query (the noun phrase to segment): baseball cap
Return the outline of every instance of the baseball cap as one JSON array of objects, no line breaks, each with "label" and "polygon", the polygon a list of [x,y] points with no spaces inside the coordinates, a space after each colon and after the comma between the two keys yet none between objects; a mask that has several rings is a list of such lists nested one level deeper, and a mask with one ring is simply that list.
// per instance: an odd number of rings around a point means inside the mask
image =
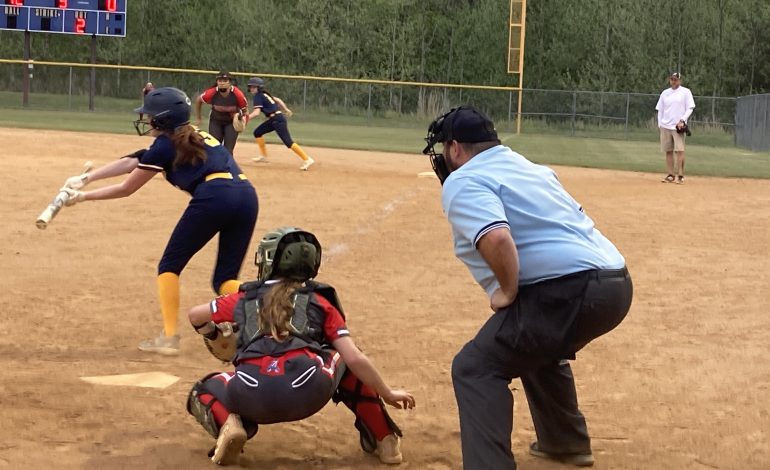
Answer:
[{"label": "baseball cap", "polygon": [[678,72],[673,72],[672,74],[671,72],[670,78],[675,78],[673,79],[681,80],[681,74]]},{"label": "baseball cap", "polygon": [[494,124],[484,113],[471,106],[461,106],[452,110],[433,121],[429,127],[429,137],[425,140],[429,143],[423,153],[427,152],[436,143],[454,140],[463,143],[472,143],[499,140]]}]

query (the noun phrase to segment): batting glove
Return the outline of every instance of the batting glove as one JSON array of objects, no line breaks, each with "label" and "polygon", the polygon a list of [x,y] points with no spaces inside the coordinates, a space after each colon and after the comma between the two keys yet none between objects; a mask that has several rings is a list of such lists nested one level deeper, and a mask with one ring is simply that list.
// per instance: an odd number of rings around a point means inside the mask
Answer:
[{"label": "batting glove", "polygon": [[89,181],[89,177],[88,173],[84,173],[77,176],[73,176],[69,178],[65,181],[64,187],[72,189],[77,190],[81,189],[87,185]]},{"label": "batting glove", "polygon": [[76,204],[85,200],[85,193],[68,187],[64,187],[60,189],[61,192],[65,192],[68,196],[67,200],[65,202],[65,206],[72,206]]}]

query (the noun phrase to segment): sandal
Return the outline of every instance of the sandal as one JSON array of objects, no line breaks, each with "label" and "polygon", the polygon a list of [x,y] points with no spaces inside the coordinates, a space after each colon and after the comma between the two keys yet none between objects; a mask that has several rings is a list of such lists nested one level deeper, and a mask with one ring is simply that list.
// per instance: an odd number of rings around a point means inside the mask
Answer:
[{"label": "sandal", "polygon": [[666,177],[661,180],[661,182],[666,183],[674,183],[675,181],[676,180],[674,175],[672,174],[668,174]]}]

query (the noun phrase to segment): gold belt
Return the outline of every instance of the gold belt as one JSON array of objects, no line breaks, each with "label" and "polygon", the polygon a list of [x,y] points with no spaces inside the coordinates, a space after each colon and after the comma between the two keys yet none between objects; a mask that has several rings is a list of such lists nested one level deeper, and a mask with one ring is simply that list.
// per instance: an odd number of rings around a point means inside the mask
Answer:
[{"label": "gold belt", "polygon": [[[205,176],[205,181],[207,182],[216,179],[231,179],[229,180],[235,179],[231,173],[221,172],[216,173],[212,173]],[[244,174],[238,174],[238,178],[242,180],[248,180],[247,176]]]}]

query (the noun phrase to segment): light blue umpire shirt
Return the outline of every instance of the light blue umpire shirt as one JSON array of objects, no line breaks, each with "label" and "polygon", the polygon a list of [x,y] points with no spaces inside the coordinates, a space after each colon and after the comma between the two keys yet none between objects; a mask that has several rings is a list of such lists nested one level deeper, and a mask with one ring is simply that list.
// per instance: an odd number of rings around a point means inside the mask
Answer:
[{"label": "light blue umpire shirt", "polygon": [[619,269],[625,266],[625,260],[614,245],[599,231],[580,205],[563,188],[554,172],[550,168],[532,163],[506,146],[499,145],[478,154],[448,176],[442,188],[442,204],[452,228],[456,256],[467,266],[474,278],[490,297],[499,286],[494,274],[476,248],[478,241],[489,231],[502,227],[509,228],[517,248],[520,262],[520,285],[526,285],[590,269]]}]

